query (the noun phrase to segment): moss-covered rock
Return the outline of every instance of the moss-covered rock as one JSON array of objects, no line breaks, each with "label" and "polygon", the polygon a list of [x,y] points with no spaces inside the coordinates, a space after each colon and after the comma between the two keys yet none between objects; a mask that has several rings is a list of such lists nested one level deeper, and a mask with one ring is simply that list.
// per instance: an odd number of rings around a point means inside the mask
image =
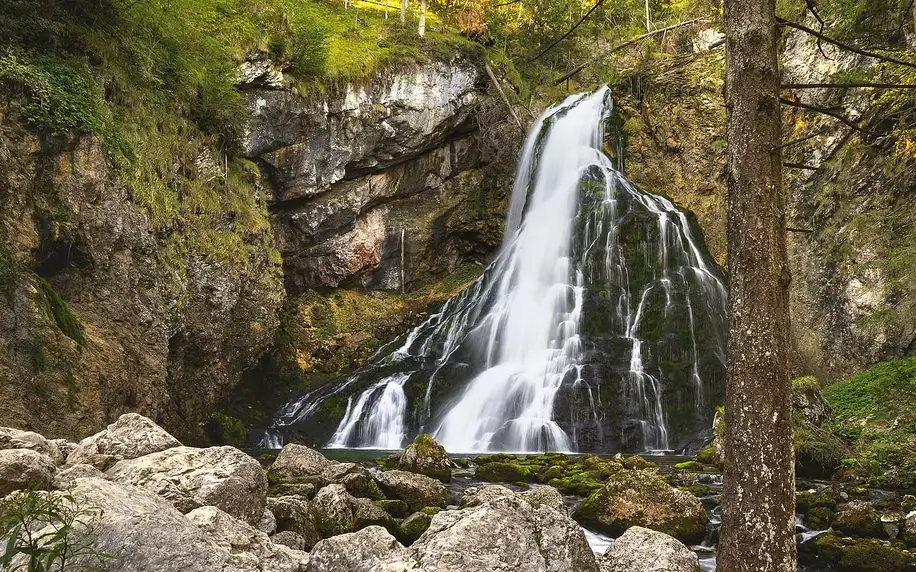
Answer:
[{"label": "moss-covered rock", "polygon": [[825,507],[832,510],[836,508],[838,502],[836,493],[830,488],[825,488],[819,491],[807,490],[809,491],[800,491],[796,493],[796,508],[798,512],[805,513],[816,507]]},{"label": "moss-covered rock", "polygon": [[873,539],[844,538],[834,534],[826,534],[803,546],[800,560],[843,572],[908,572],[916,562],[911,554],[906,553],[899,545]]},{"label": "moss-covered rock", "polygon": [[242,449],[246,445],[247,437],[247,428],[241,421],[233,417],[218,412],[213,414],[204,426],[204,430],[207,436],[212,443],[220,445],[231,445]]},{"label": "moss-covered rock", "polygon": [[685,471],[700,472],[704,471],[704,467],[702,463],[698,461],[688,461],[684,462],[678,463],[674,466],[678,470]]},{"label": "moss-covered rock", "polygon": [[830,509],[826,507],[813,507],[808,513],[805,518],[805,523],[808,528],[812,530],[825,530],[831,527],[835,518],[835,513]]},{"label": "moss-covered rock", "polygon": [[708,465],[713,465],[717,464],[717,459],[715,453],[715,448],[711,445],[703,448],[698,452],[696,458],[697,462]]},{"label": "moss-covered rock", "polygon": [[478,466],[476,473],[477,478],[482,481],[491,482],[503,482],[514,483],[519,481],[526,482],[530,479],[535,480],[536,478],[528,467],[517,463],[497,461]]},{"label": "moss-covered rock", "polygon": [[415,512],[406,518],[400,523],[398,536],[399,540],[406,545],[410,545],[415,541],[429,528],[431,521],[431,516],[424,512]]},{"label": "moss-covered rock", "polygon": [[663,532],[688,543],[701,541],[706,531],[707,514],[699,501],[693,495],[670,486],[654,471],[649,470],[621,471],[610,478],[605,485],[586,499],[572,516],[584,526],[604,532],[613,536],[618,536],[631,526],[640,526]]},{"label": "moss-covered rock", "polygon": [[427,434],[419,434],[409,446],[403,451],[398,460],[398,469],[418,473],[434,478],[446,483],[451,480],[451,464],[445,449]]},{"label": "moss-covered rock", "polygon": [[887,534],[881,522],[880,516],[874,508],[866,502],[860,501],[854,501],[840,508],[833,523],[835,529],[847,535],[858,537],[887,538]]},{"label": "moss-covered rock", "polygon": [[373,501],[374,504],[395,518],[404,518],[410,514],[410,509],[405,501],[398,499],[385,499],[381,500],[377,500]]}]

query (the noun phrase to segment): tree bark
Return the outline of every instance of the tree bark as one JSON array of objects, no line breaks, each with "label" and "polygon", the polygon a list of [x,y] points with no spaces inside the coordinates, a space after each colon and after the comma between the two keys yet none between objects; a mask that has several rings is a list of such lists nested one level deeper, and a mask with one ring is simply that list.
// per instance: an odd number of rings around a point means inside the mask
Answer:
[{"label": "tree bark", "polygon": [[785,196],[782,188],[781,131],[775,0],[725,0],[726,46],[726,123],[728,174],[727,225],[729,282],[729,360],[726,387],[726,418],[723,511],[718,563],[719,572],[792,572],[796,570],[794,471],[789,366],[788,264],[786,247]]},{"label": "tree bark", "polygon": [[418,30],[418,34],[421,38],[425,36],[426,20],[427,0],[421,0],[420,6],[420,10]]}]

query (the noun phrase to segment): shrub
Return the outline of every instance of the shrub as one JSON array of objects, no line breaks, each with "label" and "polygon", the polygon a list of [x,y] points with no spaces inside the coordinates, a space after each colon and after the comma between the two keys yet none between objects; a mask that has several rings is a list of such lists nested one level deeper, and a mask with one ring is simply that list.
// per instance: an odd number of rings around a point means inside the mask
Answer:
[{"label": "shrub", "polygon": [[108,570],[107,564],[114,557],[93,549],[93,522],[96,512],[69,495],[36,491],[14,493],[0,502],[0,538],[4,539],[3,552],[0,556],[0,570],[35,572],[81,570],[99,571]]}]

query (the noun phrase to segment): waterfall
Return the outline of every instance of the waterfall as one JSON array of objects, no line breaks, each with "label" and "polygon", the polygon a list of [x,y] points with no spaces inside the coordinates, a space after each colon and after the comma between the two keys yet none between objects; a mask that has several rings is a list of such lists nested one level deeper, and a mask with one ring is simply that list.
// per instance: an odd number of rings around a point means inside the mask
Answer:
[{"label": "waterfall", "polygon": [[422,430],[430,433],[451,452],[510,451],[663,451],[682,446],[707,429],[716,403],[721,400],[724,375],[725,287],[692,222],[666,198],[641,191],[624,178],[604,152],[604,124],[612,109],[608,88],[572,97],[546,111],[533,125],[520,155],[502,249],[481,277],[402,338],[379,351],[365,367],[350,376],[315,389],[281,408],[264,442],[274,445],[278,434],[300,439],[330,434],[328,447],[399,448],[406,438]]}]

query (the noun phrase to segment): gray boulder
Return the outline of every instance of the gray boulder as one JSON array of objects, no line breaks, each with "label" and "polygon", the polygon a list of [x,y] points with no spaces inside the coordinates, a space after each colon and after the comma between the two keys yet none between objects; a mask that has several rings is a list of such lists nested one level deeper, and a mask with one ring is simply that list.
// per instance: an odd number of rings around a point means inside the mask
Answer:
[{"label": "gray boulder", "polygon": [[305,551],[306,549],[305,541],[302,536],[292,531],[281,531],[270,536],[270,540],[275,544],[286,546],[295,550]]},{"label": "gray boulder", "polygon": [[321,475],[323,471],[331,466],[332,462],[320,453],[303,445],[293,444],[287,444],[282,450],[268,470],[268,476],[271,482],[296,482],[301,480],[305,477],[312,477]]},{"label": "gray boulder", "polygon": [[401,542],[407,545],[414,543],[429,527],[431,523],[432,516],[423,512],[415,512],[400,522],[397,536]]},{"label": "gray boulder", "polygon": [[185,516],[215,541],[218,546],[232,555],[231,561],[240,568],[260,571],[267,570],[274,572],[299,572],[305,569],[308,559],[307,553],[291,549],[287,546],[274,544],[266,534],[241,521],[213,506],[207,506],[193,510]]},{"label": "gray boulder", "polygon": [[117,482],[139,486],[168,500],[183,513],[203,506],[215,506],[235,517],[255,526],[262,520],[266,500],[267,482],[260,465],[256,460],[234,447],[224,446],[201,449],[188,447],[177,447],[151,454],[135,459],[120,461],[105,473],[108,478]]},{"label": "gray boulder", "polygon": [[361,498],[354,498],[352,501],[355,521],[354,530],[358,530],[370,526],[382,526],[392,534],[397,536],[399,530],[397,522],[386,512],[374,504],[369,499]]},{"label": "gray boulder", "polygon": [[816,378],[811,376],[792,379],[792,403],[793,411],[798,413],[805,422],[818,428],[831,418],[833,414],[833,410],[821,393],[820,384]]},{"label": "gray boulder", "polygon": [[399,457],[398,468],[402,470],[422,474],[446,483],[451,481],[451,463],[444,448],[427,434],[419,434]]},{"label": "gray boulder", "polygon": [[699,564],[697,555],[676,539],[666,534],[641,527],[632,527],[613,542],[598,562],[600,572],[699,572]]},{"label": "gray boulder", "polygon": [[447,505],[448,495],[447,489],[439,481],[423,475],[399,470],[384,471],[374,477],[382,491],[387,497],[402,500],[407,504],[411,511],[418,511],[426,507],[438,507],[443,508]]},{"label": "gray boulder", "polygon": [[56,466],[50,457],[30,449],[6,449],[0,451],[0,498],[4,497],[15,490],[48,490],[52,487],[53,477],[56,470]]},{"label": "gray boulder", "polygon": [[150,419],[135,413],[127,413],[98,433],[82,440],[67,458],[67,464],[88,464],[104,470],[119,460],[133,459],[172,448],[181,446],[180,442]]},{"label": "gray boulder", "polygon": [[93,466],[84,464],[68,465],[58,471],[54,476],[53,484],[54,488],[60,490],[69,489],[73,484],[76,479],[93,477],[98,478],[104,478],[103,474],[100,470]]},{"label": "gray boulder", "polygon": [[530,504],[526,498],[500,486],[493,485],[480,488],[474,495],[475,499],[467,508],[440,512],[433,516],[430,526],[411,547],[412,553],[427,572],[489,572],[493,570],[516,570],[554,572],[597,572],[597,565],[582,528],[561,511],[545,504]]},{"label": "gray boulder", "polygon": [[57,465],[63,464],[65,458],[57,444],[37,433],[29,431],[24,431],[12,428],[4,427],[0,427],[0,450],[11,449],[27,449],[35,451],[48,457]]},{"label": "gray boulder", "polygon": [[307,572],[403,572],[420,569],[419,565],[407,550],[391,535],[383,527],[371,526],[356,532],[337,536],[320,541],[311,552]]},{"label": "gray boulder", "polygon": [[611,476],[602,488],[591,494],[573,514],[574,518],[585,526],[613,536],[619,536],[632,526],[640,526],[666,533],[685,542],[699,542],[706,533],[707,513],[698,499],[693,495],[670,486],[653,470],[626,470]]},{"label": "gray boulder", "polygon": [[264,510],[263,515],[256,528],[260,531],[270,535],[274,534],[277,530],[277,521],[274,513],[270,510],[269,506]]},{"label": "gray boulder", "polygon": [[325,538],[354,531],[356,523],[353,499],[347,492],[343,485],[337,484],[331,484],[319,490],[312,502],[312,512],[314,521],[321,536]]},{"label": "gray boulder", "polygon": [[320,538],[318,530],[313,519],[313,510],[310,502],[305,498],[293,496],[287,496],[276,498],[267,498],[267,505],[275,520],[275,531],[280,532],[294,532],[302,539],[304,549],[309,550],[318,542]]}]

